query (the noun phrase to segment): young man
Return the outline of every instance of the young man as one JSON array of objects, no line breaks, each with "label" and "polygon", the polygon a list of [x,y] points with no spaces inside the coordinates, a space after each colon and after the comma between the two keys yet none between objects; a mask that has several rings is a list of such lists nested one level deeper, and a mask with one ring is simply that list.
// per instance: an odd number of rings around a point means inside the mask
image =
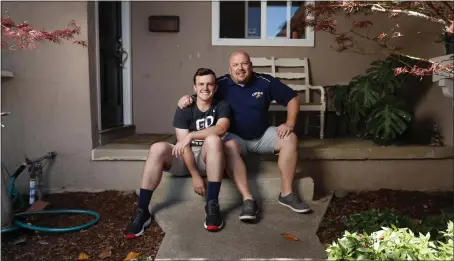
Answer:
[{"label": "young man", "polygon": [[[296,135],[293,131],[299,111],[299,97],[295,91],[272,76],[254,72],[252,63],[248,54],[242,51],[231,54],[229,61],[229,74],[217,78],[218,90],[215,98],[227,101],[233,110],[231,126],[225,147],[226,155],[226,169],[229,175],[232,176],[244,200],[243,211],[240,215],[240,220],[255,219],[255,215],[258,211],[258,207],[251,195],[247,178],[246,168],[241,156],[245,156],[248,152],[263,153],[272,153],[279,154],[278,164],[281,176],[281,191],[277,198],[279,203],[298,213],[305,213],[310,211],[309,206],[294,193],[292,188],[298,157],[298,140]],[[277,127],[271,126],[268,117],[268,111],[270,104],[274,99],[281,105],[287,107],[287,118],[286,122]],[[178,105],[181,109],[193,103],[193,97],[186,95],[179,100]]]},{"label": "young man", "polygon": [[[164,142],[155,143],[151,147],[143,171],[137,211],[128,226],[125,233],[125,238],[135,238],[143,234],[144,230],[151,222],[151,215],[148,208],[153,192],[159,185],[164,169],[177,176],[191,175],[194,192],[202,196],[206,196],[207,202],[205,207],[206,215],[204,226],[208,231],[219,231],[223,225],[223,220],[220,214],[218,200],[222,178],[225,168],[223,145],[221,138],[227,133],[230,123],[230,106],[224,101],[217,101],[213,99],[217,87],[215,73],[209,69],[201,68],[196,71],[193,79],[196,96],[196,102],[185,108],[176,108],[173,124],[178,142],[174,145]],[[205,184],[201,176],[207,176],[208,184],[205,194]]]}]

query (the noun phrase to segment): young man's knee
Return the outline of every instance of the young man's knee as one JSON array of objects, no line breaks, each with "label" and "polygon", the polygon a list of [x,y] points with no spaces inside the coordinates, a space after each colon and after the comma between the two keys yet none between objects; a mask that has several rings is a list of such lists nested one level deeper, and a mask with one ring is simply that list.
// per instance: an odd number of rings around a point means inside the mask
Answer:
[{"label": "young man's knee", "polygon": [[168,143],[164,142],[157,142],[159,143],[155,143],[150,146],[149,154],[149,158],[158,159],[164,159],[170,151],[170,147]]},{"label": "young man's knee", "polygon": [[216,135],[211,135],[205,138],[204,144],[206,145],[206,149],[211,152],[222,152],[223,150],[223,143],[220,137]]}]

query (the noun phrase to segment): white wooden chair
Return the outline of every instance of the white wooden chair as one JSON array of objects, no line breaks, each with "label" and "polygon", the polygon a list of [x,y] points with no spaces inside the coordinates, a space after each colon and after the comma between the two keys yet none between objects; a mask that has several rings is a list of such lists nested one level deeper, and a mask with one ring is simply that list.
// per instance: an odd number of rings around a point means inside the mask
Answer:
[{"label": "white wooden chair", "polygon": [[[263,57],[250,57],[254,68],[267,67],[271,67],[271,72],[265,72],[255,71],[258,72],[268,74],[280,80],[304,80],[304,84],[286,84],[299,93],[304,92],[305,99],[300,105],[300,111],[316,111],[320,112],[320,139],[323,139],[324,135],[326,104],[326,94],[325,89],[321,86],[314,86],[310,85],[310,76],[308,62],[307,58],[302,59],[296,58],[279,58],[271,57],[270,59]],[[298,68],[303,67],[305,72],[292,73],[294,72],[276,72],[277,67]],[[280,105],[274,100],[271,104],[269,111],[286,111],[286,108]],[[319,91],[320,96],[320,101],[311,101],[311,90]],[[305,114],[305,135],[308,135],[309,121],[309,117]],[[274,113],[273,118],[273,125],[276,125],[276,116]]]}]

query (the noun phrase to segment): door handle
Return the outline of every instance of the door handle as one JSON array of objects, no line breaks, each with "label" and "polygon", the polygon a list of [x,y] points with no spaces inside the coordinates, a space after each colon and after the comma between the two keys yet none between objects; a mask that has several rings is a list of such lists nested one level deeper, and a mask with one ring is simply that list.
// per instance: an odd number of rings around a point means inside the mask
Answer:
[{"label": "door handle", "polygon": [[[124,68],[125,63],[127,60],[129,56],[127,52],[125,51],[123,47],[120,47],[120,51],[119,49],[121,61],[120,66],[122,68]],[[124,56],[125,54],[125,58]]]},{"label": "door handle", "polygon": [[121,61],[120,62],[120,67],[123,68],[125,67],[125,63],[127,60],[129,55],[128,54],[123,47],[122,39],[120,39],[122,38],[118,39],[118,51],[120,55],[120,57],[119,57]]}]

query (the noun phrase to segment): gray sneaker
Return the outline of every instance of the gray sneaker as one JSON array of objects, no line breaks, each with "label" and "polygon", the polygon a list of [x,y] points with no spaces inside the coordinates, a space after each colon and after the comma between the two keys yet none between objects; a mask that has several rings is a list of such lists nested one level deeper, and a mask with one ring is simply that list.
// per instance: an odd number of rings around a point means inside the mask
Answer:
[{"label": "gray sneaker", "polygon": [[310,207],[302,200],[299,199],[297,195],[294,192],[282,198],[280,193],[279,196],[278,202],[282,205],[286,206],[294,211],[298,213],[305,213],[311,211]]},{"label": "gray sneaker", "polygon": [[257,205],[256,201],[251,199],[248,199],[243,202],[243,207],[239,217],[239,219],[243,221],[248,220],[255,220],[259,211],[258,205]]}]

